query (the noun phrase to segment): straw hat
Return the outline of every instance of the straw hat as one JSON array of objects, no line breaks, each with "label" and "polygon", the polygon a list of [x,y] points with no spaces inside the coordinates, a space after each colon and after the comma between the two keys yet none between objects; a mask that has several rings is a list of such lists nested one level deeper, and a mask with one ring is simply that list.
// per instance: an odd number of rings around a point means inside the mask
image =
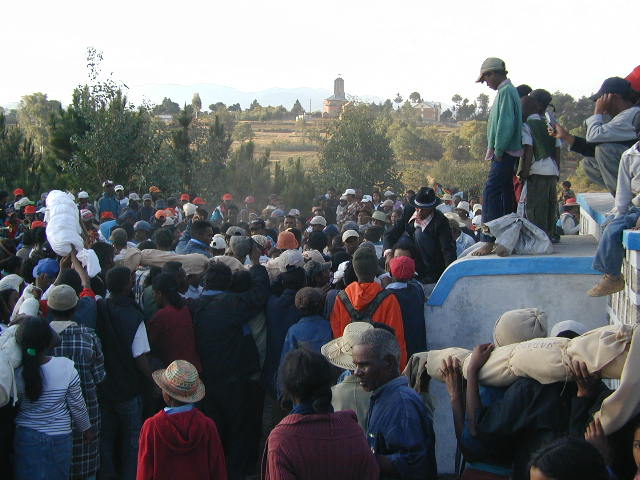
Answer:
[{"label": "straw hat", "polygon": [[352,355],[352,350],[353,346],[359,339],[364,332],[374,328],[370,323],[364,322],[352,322],[345,327],[342,337],[332,340],[321,347],[321,353],[330,363],[340,368],[353,371],[356,367],[353,362]]},{"label": "straw hat", "polygon": [[181,402],[188,403],[193,403],[197,402],[203,398],[205,394],[205,386],[199,378],[196,368],[190,363],[184,360],[176,360],[170,364],[167,368],[155,371],[152,375],[153,379],[158,386],[171,397]]}]

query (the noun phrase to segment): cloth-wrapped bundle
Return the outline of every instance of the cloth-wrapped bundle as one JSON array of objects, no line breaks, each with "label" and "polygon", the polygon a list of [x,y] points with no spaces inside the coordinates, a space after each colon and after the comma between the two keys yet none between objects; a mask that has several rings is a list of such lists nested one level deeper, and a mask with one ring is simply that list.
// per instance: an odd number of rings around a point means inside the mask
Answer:
[{"label": "cloth-wrapped bundle", "polygon": [[[606,434],[615,432],[640,411],[640,370],[637,366],[640,355],[640,334],[634,334],[639,327],[628,325],[612,325],[595,329],[571,340],[564,338],[540,338],[524,342],[495,348],[486,364],[479,371],[479,382],[485,385],[503,387],[510,385],[519,377],[526,377],[534,379],[543,384],[572,380],[570,366],[573,361],[581,361],[585,363],[590,373],[598,373],[604,378],[621,380],[619,388],[603,402],[599,415]],[[420,359],[409,363],[416,371],[410,373],[410,378],[421,379],[421,374],[425,369],[429,376],[442,381],[441,372],[442,361],[451,356],[461,361],[463,374],[466,378],[471,351],[463,348],[448,348],[416,354]]]},{"label": "cloth-wrapped bundle", "polygon": [[62,257],[69,255],[74,247],[76,251],[78,259],[86,269],[89,276],[94,278],[100,271],[99,260],[93,250],[85,249],[83,240],[81,236],[82,230],[79,220],[79,211],[72,194],[53,189],[47,196],[46,201],[45,219],[47,239],[51,247],[56,254]]},{"label": "cloth-wrapped bundle", "polygon": [[115,262],[117,266],[125,266],[133,271],[139,266],[151,266],[162,267],[166,263],[170,261],[180,262],[187,275],[195,275],[203,273],[206,270],[209,260],[205,255],[197,253],[187,254],[177,254],[174,252],[163,251],[154,249],[146,249],[141,251],[135,248],[128,248],[123,251]]}]

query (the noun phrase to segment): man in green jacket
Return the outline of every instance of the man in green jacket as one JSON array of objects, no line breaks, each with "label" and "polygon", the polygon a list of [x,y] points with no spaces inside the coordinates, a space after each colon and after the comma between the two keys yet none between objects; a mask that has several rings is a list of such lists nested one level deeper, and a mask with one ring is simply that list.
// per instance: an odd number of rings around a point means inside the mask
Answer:
[{"label": "man in green jacket", "polygon": [[[486,83],[489,88],[496,90],[497,94],[490,112],[487,129],[488,145],[486,160],[491,161],[491,165],[483,195],[482,223],[490,221],[516,211],[516,204],[513,183],[513,178],[519,158],[522,154],[521,131],[523,121],[520,100],[517,90],[508,78],[505,64],[503,60],[493,57],[489,57],[483,62],[477,82]],[[492,253],[494,248],[495,238],[488,235],[483,234],[481,239],[487,243],[473,254],[476,255],[486,255]]]}]

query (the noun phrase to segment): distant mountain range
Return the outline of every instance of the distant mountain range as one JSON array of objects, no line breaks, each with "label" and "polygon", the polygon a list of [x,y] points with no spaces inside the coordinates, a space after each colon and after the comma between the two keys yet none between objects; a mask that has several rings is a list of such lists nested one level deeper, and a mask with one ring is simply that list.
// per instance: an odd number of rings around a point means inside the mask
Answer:
[{"label": "distant mountain range", "polygon": [[[281,105],[290,110],[298,99],[305,110],[309,111],[309,104],[311,100],[311,111],[321,110],[323,100],[333,94],[331,90],[325,89],[303,87],[295,88],[272,88],[251,92],[242,91],[231,87],[212,84],[181,85],[177,84],[145,84],[131,87],[128,93],[129,97],[137,104],[146,99],[155,104],[159,104],[166,97],[181,105],[185,103],[190,104],[194,93],[199,93],[203,108],[208,110],[209,105],[222,102],[228,106],[239,102],[243,109],[248,108],[255,98],[263,106],[276,106]],[[371,96],[361,97],[362,100],[381,102],[379,98]]]}]

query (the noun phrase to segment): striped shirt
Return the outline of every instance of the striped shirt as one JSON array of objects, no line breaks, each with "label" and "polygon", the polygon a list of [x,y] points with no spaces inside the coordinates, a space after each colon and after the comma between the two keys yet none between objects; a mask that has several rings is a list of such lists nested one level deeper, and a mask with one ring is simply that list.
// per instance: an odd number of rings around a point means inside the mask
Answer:
[{"label": "striped shirt", "polygon": [[84,431],[91,427],[81,388],[79,376],[72,360],[64,357],[52,357],[49,361],[41,366],[41,372],[43,380],[43,389],[39,398],[34,402],[28,399],[25,392],[22,368],[18,369],[16,373],[19,401],[19,410],[16,419],[16,425],[32,429],[48,435],[63,435],[71,433],[71,418],[77,430]]}]

